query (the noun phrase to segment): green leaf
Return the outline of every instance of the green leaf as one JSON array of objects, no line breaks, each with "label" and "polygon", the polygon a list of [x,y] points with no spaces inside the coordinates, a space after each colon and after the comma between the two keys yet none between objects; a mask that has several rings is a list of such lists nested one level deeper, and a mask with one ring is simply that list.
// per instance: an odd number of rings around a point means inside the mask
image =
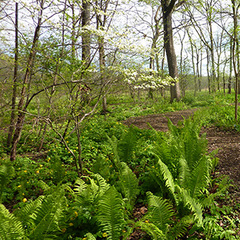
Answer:
[{"label": "green leaf", "polygon": [[23,227],[21,221],[17,219],[14,215],[7,210],[4,205],[0,204],[0,239],[7,240],[11,240],[15,239],[18,240],[23,239],[27,239],[27,238],[23,229]]},{"label": "green leaf", "polygon": [[148,212],[146,216],[146,218],[148,218],[150,222],[154,223],[158,228],[164,232],[166,232],[168,225],[172,223],[172,218],[174,214],[173,207],[171,203],[167,200],[157,196],[154,196],[151,192],[147,192],[148,204],[149,207]]},{"label": "green leaf", "polygon": [[121,189],[125,198],[127,198],[131,208],[132,208],[134,204],[138,194],[139,194],[139,191],[138,180],[136,176],[128,166],[126,163],[122,162],[121,161],[122,168],[121,166],[120,174],[120,178],[119,182],[120,182]]},{"label": "green leaf", "polygon": [[102,197],[99,201],[98,205],[97,218],[102,228],[102,231],[107,233],[107,236],[109,240],[119,240],[119,238],[121,234],[121,231],[124,221],[123,207],[122,209],[123,202],[121,196],[114,187],[111,187]]},{"label": "green leaf", "polygon": [[142,230],[149,234],[152,238],[150,239],[157,240],[168,240],[166,235],[164,234],[162,230],[160,230],[157,226],[152,223],[144,222],[139,221],[139,222],[136,223],[136,227],[138,227]]},{"label": "green leaf", "polygon": [[158,158],[158,160],[159,170],[162,176],[165,181],[165,184],[166,186],[170,191],[173,196],[175,196],[175,185],[173,177],[170,171],[169,170],[167,165],[162,162],[160,158]]},{"label": "green leaf", "polygon": [[41,205],[36,209],[35,210],[31,216],[31,221],[34,227],[33,228],[30,233],[29,237],[33,239],[37,239],[41,238],[43,239],[46,237],[50,237],[54,238],[55,234],[60,233],[60,229],[59,224],[64,217],[64,212],[66,208],[66,199],[64,195],[64,188],[61,186],[59,190],[55,191],[54,193],[43,198]]}]

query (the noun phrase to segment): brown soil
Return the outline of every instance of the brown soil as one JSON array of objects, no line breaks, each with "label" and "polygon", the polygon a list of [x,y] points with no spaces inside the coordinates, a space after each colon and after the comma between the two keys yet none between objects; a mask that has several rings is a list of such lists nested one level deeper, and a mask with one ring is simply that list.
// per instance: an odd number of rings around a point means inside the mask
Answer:
[{"label": "brown soil", "polygon": [[[219,159],[219,164],[216,170],[218,174],[227,175],[232,179],[233,183],[233,187],[231,187],[229,191],[231,199],[233,203],[240,203],[240,133],[235,131],[229,131],[218,129],[220,128],[212,127],[210,128],[204,128],[202,131],[206,133],[206,136],[208,140],[209,148],[210,152],[216,149],[219,149],[217,156]],[[161,114],[157,114],[145,116],[130,118],[123,122],[127,125],[134,125],[140,128],[150,128],[149,124],[155,129],[159,131],[168,131],[167,121],[168,123],[167,117],[175,124],[184,119],[192,115],[197,109],[190,109],[176,112]]]}]

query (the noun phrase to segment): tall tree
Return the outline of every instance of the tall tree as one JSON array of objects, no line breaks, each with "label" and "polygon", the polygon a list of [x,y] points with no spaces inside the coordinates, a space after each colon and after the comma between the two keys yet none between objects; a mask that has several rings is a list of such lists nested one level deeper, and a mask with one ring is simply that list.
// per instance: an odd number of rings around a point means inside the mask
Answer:
[{"label": "tall tree", "polygon": [[[178,5],[176,4],[177,0],[161,0],[162,11],[163,15],[164,36],[164,47],[166,51],[167,61],[168,63],[169,75],[174,79],[178,78],[178,74],[177,61],[176,55],[174,47],[173,34],[172,19],[172,15],[174,8]],[[171,102],[175,99],[178,100],[180,99],[180,87],[179,82],[175,82],[170,86]]]},{"label": "tall tree", "polygon": [[192,33],[190,33],[189,29],[185,30],[187,31],[187,34],[189,39],[191,50],[191,55],[192,63],[194,82],[194,95],[196,95],[197,89],[197,79],[196,68],[194,58],[194,46],[196,49],[196,46],[193,39],[192,38]]},{"label": "tall tree", "polygon": [[17,90],[17,86],[18,68],[18,57],[19,53],[18,48],[18,2],[16,2],[15,5],[15,55],[14,66],[13,85],[12,85],[13,87],[11,109],[11,115],[9,131],[8,130],[7,147],[9,148],[11,144],[13,132],[14,130],[15,120],[16,116],[15,111],[16,106]]},{"label": "tall tree", "polygon": [[90,24],[90,4],[89,0],[83,0],[82,5],[82,27],[83,31],[82,38],[82,60],[86,67],[87,67],[90,61],[90,50],[91,52],[90,43],[90,34],[88,29],[86,29]]},{"label": "tall tree", "polygon": [[39,1],[39,12],[38,19],[34,34],[31,48],[29,54],[26,68],[22,84],[21,95],[19,101],[17,110],[18,112],[17,122],[15,128],[10,155],[10,160],[13,161],[16,159],[16,155],[17,145],[20,139],[23,126],[26,113],[26,103],[27,91],[30,86],[31,73],[33,68],[39,37],[42,23],[43,13],[44,0]]},{"label": "tall tree", "polygon": [[[193,5],[191,1],[187,11],[190,18],[191,23],[203,44],[208,48],[209,56],[210,57],[208,63],[208,68],[210,63],[211,65],[211,74],[207,75],[209,76],[209,85],[210,89],[209,91],[215,92],[216,90],[216,77],[215,56],[214,31],[213,26],[213,22],[215,14],[215,5],[216,5],[218,1],[214,0],[209,0],[205,1],[197,0]],[[203,16],[203,19],[200,20],[195,17],[198,16]],[[193,8],[197,12],[193,12],[189,9]],[[205,22],[206,20],[206,24],[202,24]]]},{"label": "tall tree", "polygon": [[238,30],[238,11],[240,6],[237,0],[231,0],[232,2],[232,10],[234,27],[233,28],[233,65],[235,76],[235,119],[237,122],[238,114],[238,103],[239,85],[239,70],[240,64],[239,49]]},{"label": "tall tree", "polygon": [[231,94],[232,90],[232,77],[233,65],[232,67],[233,63],[233,40],[231,36],[230,39],[230,57],[229,72],[228,87],[228,94]]},{"label": "tall tree", "polygon": [[[111,2],[109,1],[111,0],[96,0],[95,3],[94,9],[96,17],[96,28],[99,34],[97,34],[98,53],[99,55],[99,64],[101,75],[100,80],[101,78],[101,86],[104,88],[106,81],[104,74],[105,69],[106,65],[105,42],[105,35],[107,34],[112,22],[114,16],[116,12],[116,9],[118,5],[118,0]],[[107,103],[106,92],[102,97],[102,111],[104,115],[107,111]],[[110,11],[110,4],[112,8]]]}]

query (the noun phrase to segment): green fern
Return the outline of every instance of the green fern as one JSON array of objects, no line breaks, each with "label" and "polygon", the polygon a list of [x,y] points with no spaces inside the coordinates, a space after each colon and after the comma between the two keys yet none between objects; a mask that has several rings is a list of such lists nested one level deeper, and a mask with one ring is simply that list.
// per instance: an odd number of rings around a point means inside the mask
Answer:
[{"label": "green fern", "polygon": [[[179,205],[182,204],[183,204],[184,207],[192,212],[194,216],[196,221],[201,225],[202,225],[203,216],[202,209],[202,205],[201,203],[197,198],[191,197],[188,190],[185,189],[178,186],[176,188],[177,195],[178,194],[179,201]],[[182,210],[184,212],[180,212],[180,215],[184,215],[188,212],[186,211],[185,211],[180,208],[177,209],[180,211]]]},{"label": "green fern", "polygon": [[121,164],[122,166],[120,172],[120,177],[119,182],[123,195],[126,199],[128,203],[126,207],[130,210],[132,210],[133,207],[138,194],[139,194],[139,191],[138,180],[136,176],[128,166],[126,163],[122,162]]},{"label": "green fern", "polygon": [[125,133],[121,136],[121,138],[118,142],[117,148],[119,157],[119,160],[123,162],[130,163],[132,160],[133,162],[135,148],[137,147],[137,143],[138,141],[135,128],[134,127],[130,127],[127,132],[123,132]]},{"label": "green fern", "polygon": [[[126,206],[128,210],[132,210],[133,207],[138,194],[139,194],[139,188],[138,184],[139,184],[138,180],[136,176],[128,166],[126,162],[130,161],[125,158],[132,156],[133,155],[129,153],[133,151],[133,150],[136,143],[136,140],[134,136],[134,130],[132,129],[125,135],[124,136],[120,141],[116,139],[116,137],[109,138],[109,141],[112,146],[112,147],[114,154],[114,159],[112,160],[112,164],[114,167],[115,172],[118,177],[118,185],[120,186],[120,190],[127,202]],[[130,139],[135,139],[134,144],[130,146],[132,147],[127,148],[126,146],[129,140],[133,141]],[[119,143],[121,143],[121,147],[119,147]],[[128,151],[125,154],[124,151]],[[125,161],[121,162],[121,159]]]},{"label": "green fern", "polygon": [[0,204],[0,240],[11,240],[15,239],[17,240],[24,239],[28,239],[25,234],[21,221],[6,209],[4,205]]},{"label": "green fern", "polygon": [[[179,177],[179,170],[187,170],[182,167],[184,163],[187,167],[189,171],[185,171],[185,174],[192,171],[201,157],[205,155],[207,151],[207,141],[205,135],[199,136],[201,127],[198,122],[190,118],[185,120],[182,127],[178,127],[173,124],[170,120],[168,121],[169,131],[165,136],[155,130],[156,138],[156,145],[152,151],[161,159],[163,163],[167,165],[172,174],[174,179]],[[184,171],[180,173],[184,175]],[[185,179],[181,179],[182,181]]]},{"label": "green fern", "polygon": [[[85,176],[76,180],[75,185],[74,191],[77,196],[77,201],[81,204],[91,204],[98,201],[98,199],[102,197],[109,188],[110,186],[102,176],[98,174],[91,174],[92,177],[85,177]],[[84,180],[82,179],[86,179],[86,183]]]},{"label": "green fern", "polygon": [[[181,216],[183,216],[192,212],[194,215],[196,220],[201,224],[202,222],[202,206],[198,198],[195,198],[190,195],[190,187],[185,189],[181,186],[180,186],[176,180],[174,181],[173,177],[167,166],[159,159],[158,163],[159,167],[158,171],[160,172],[160,176],[164,179],[165,188],[167,188],[171,194],[170,196],[172,197],[180,215]],[[159,178],[156,172],[155,177],[155,178]]]},{"label": "green fern", "polygon": [[199,197],[200,191],[203,189],[208,187],[210,182],[211,164],[210,160],[207,156],[203,156],[195,165],[192,171],[190,176],[186,182],[186,186],[187,185],[190,192],[190,195],[193,197]]},{"label": "green fern", "polygon": [[139,227],[139,228],[147,233],[153,238],[150,239],[157,240],[168,240],[167,236],[163,233],[163,231],[158,228],[155,224],[147,222],[142,222],[140,221],[135,224],[135,227]]},{"label": "green fern", "polygon": [[149,219],[149,221],[153,223],[161,230],[165,233],[167,231],[168,225],[173,223],[172,220],[174,213],[173,207],[169,200],[163,199],[161,197],[155,196],[150,192],[147,192],[148,203],[149,209],[148,207],[148,212],[146,216],[147,219]]},{"label": "green fern", "polygon": [[123,205],[123,201],[120,194],[117,191],[114,187],[111,187],[102,197],[99,201],[98,204],[97,218],[101,227],[103,232],[106,232],[109,240],[119,240],[119,238],[121,234],[121,230],[124,222]]},{"label": "green fern", "polygon": [[146,233],[151,236],[151,239],[161,240],[174,240],[184,236],[187,232],[190,225],[194,222],[192,216],[186,216],[180,219],[175,219],[174,221],[174,216],[177,217],[175,214],[174,208],[170,200],[163,199],[160,197],[154,195],[150,192],[147,192],[148,204],[148,212],[140,221],[136,222],[131,222],[132,227],[126,234],[123,239],[128,239],[134,229],[139,228]]},{"label": "green fern", "polygon": [[30,221],[32,213],[41,206],[42,202],[43,202],[44,196],[39,196],[35,201],[28,203],[23,207],[14,211],[14,215],[21,221],[24,226],[30,227]]},{"label": "green fern", "polygon": [[67,204],[66,203],[66,199],[64,195],[65,193],[63,186],[62,185],[59,189],[52,194],[42,198],[41,204],[35,209],[31,215],[31,218],[29,222],[31,223],[31,228],[29,232],[29,238],[32,239],[41,239],[50,238],[54,239],[57,235],[61,233],[60,224],[62,220],[64,223],[64,212],[66,209]]},{"label": "green fern", "polygon": [[222,178],[219,177],[216,179],[214,179],[214,183],[217,180],[217,181],[221,181],[217,184],[217,187],[216,192],[210,194],[209,191],[205,191],[205,197],[202,201],[201,204],[202,202],[203,207],[205,207],[209,208],[215,206],[214,202],[216,198],[218,198],[222,196],[226,193],[228,188],[231,186],[229,178],[229,176],[222,176]]},{"label": "green fern", "polygon": [[86,240],[96,240],[96,238],[90,233],[89,233],[85,234],[85,236]]},{"label": "green fern", "polygon": [[172,145],[175,149],[175,150],[179,152],[180,156],[186,159],[189,169],[191,172],[193,170],[195,165],[199,160],[206,152],[207,148],[207,141],[205,135],[200,136],[201,123],[200,125],[199,122],[195,121],[191,118],[184,120],[184,125],[182,128],[178,128],[175,126],[173,124],[169,119],[169,123],[170,133],[172,140]]},{"label": "green fern", "polygon": [[102,176],[98,174],[92,174],[91,176],[95,178],[97,182],[99,187],[98,192],[98,196],[99,198],[103,196],[104,195],[106,191],[108,191],[110,186]]},{"label": "green fern", "polygon": [[191,173],[189,168],[188,165],[188,164],[185,158],[181,157],[179,160],[179,169],[178,182],[180,186],[186,186],[189,178],[191,177]]},{"label": "green fern", "polygon": [[194,222],[193,218],[192,217],[188,215],[180,219],[180,221],[175,222],[169,229],[167,236],[168,236],[168,240],[182,238],[188,231],[189,226],[191,226]]},{"label": "green fern", "polygon": [[7,162],[2,165],[0,165],[0,203],[2,199],[2,195],[4,190],[8,183],[14,175],[14,169],[11,164],[10,162]]},{"label": "green fern", "polygon": [[[175,196],[175,182],[173,176],[168,167],[159,157],[158,159],[158,165],[157,172],[158,170],[160,175],[159,177],[163,179],[166,187],[169,191],[171,195],[175,200],[176,202],[177,200]],[[156,172],[155,172],[157,177],[158,173]],[[161,185],[161,182],[160,183]]]},{"label": "green fern", "polygon": [[119,172],[120,167],[121,168],[119,155],[118,150],[118,139],[114,136],[111,137],[111,139],[108,135],[107,138],[108,136],[108,140],[112,148],[113,154],[114,154],[114,158],[112,160],[111,158],[112,164],[116,172]]}]

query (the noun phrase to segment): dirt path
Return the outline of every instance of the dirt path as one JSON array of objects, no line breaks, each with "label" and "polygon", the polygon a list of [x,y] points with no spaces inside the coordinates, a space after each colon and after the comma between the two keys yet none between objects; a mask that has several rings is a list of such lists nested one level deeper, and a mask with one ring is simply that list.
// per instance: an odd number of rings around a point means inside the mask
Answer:
[{"label": "dirt path", "polygon": [[[234,186],[230,188],[230,196],[233,202],[237,202],[240,203],[240,133],[233,131],[227,131],[221,130],[215,127],[202,130],[207,133],[206,134],[208,140],[210,152],[215,149],[219,149],[217,156],[219,159],[219,164],[216,170],[220,174],[228,175],[234,181]],[[159,131],[168,131],[167,120],[168,117],[175,125],[184,118],[187,118],[194,113],[197,109],[192,109],[190,110],[186,110],[175,112],[163,114],[158,114],[139,117],[131,118],[127,119],[125,122],[126,125],[134,125],[140,128],[149,128],[148,123],[155,129]]]}]

